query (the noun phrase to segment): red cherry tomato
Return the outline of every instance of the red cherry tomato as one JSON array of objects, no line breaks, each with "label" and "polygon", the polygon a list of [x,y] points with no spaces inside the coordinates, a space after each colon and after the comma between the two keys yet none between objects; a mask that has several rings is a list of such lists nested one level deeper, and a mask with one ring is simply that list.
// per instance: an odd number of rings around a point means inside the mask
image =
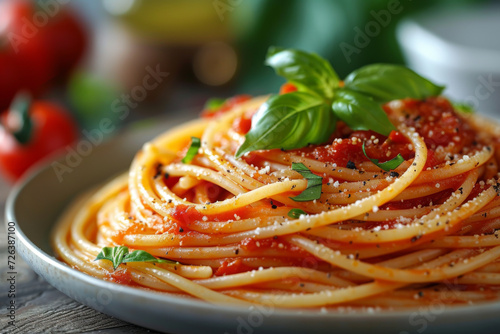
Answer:
[{"label": "red cherry tomato", "polygon": [[53,56],[56,66],[56,70],[59,75],[66,77],[75,67],[82,58],[87,48],[88,42],[85,28],[71,9],[61,5],[61,9],[50,21],[43,31],[50,50],[52,50]]},{"label": "red cherry tomato", "polygon": [[[0,92],[0,107],[2,110],[7,108],[15,94],[21,90],[28,90],[34,95],[40,94],[47,85],[51,78],[55,75],[54,70],[52,57],[43,33],[35,24],[33,18],[33,2],[20,0],[18,1],[5,1],[0,3],[0,77],[0,81],[10,82],[8,90]],[[4,83],[2,82],[0,87],[5,87]]]},{"label": "red cherry tomato", "polygon": [[62,148],[75,142],[77,138],[77,128],[74,122],[67,112],[61,107],[50,102],[42,101],[35,101],[30,106],[28,110],[29,119],[31,123],[31,131],[28,136],[28,140],[25,144],[20,143],[12,133],[15,128],[19,126],[19,114],[10,110],[2,114],[0,120],[0,170],[2,170],[7,178],[14,180],[18,179],[28,168],[41,159]]},{"label": "red cherry tomato", "polygon": [[18,61],[13,52],[5,48],[0,47],[0,110],[6,109],[9,105],[12,99],[15,95],[22,87],[23,83],[22,77],[22,68],[19,64]]}]

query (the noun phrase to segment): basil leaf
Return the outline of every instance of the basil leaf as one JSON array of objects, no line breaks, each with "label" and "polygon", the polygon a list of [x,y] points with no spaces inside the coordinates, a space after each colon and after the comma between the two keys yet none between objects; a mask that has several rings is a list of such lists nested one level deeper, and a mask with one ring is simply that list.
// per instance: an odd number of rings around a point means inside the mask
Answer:
[{"label": "basil leaf", "polygon": [[215,98],[211,98],[205,103],[204,110],[216,111],[222,107],[226,101],[226,99]]},{"label": "basil leaf", "polygon": [[293,200],[299,202],[310,201],[321,198],[322,177],[319,176],[311,172],[305,165],[301,163],[297,163],[293,162],[292,165],[292,170],[296,171],[304,177],[307,181],[307,188],[298,195],[294,197],[289,197]]},{"label": "basil leaf", "polygon": [[191,140],[191,144],[185,156],[182,160],[183,163],[190,163],[193,159],[198,153],[199,149],[201,145],[200,139],[196,137],[191,137],[192,141]]},{"label": "basil leaf", "polygon": [[443,91],[444,87],[435,84],[419,75],[406,67],[400,65],[384,64],[374,64],[365,66],[355,71],[348,75],[344,82],[345,88],[365,94],[376,100],[377,102],[384,103],[394,100],[407,98],[422,99],[432,96],[437,96]]},{"label": "basil leaf", "polygon": [[292,209],[288,212],[288,216],[292,218],[300,218],[301,215],[305,215],[306,213],[306,212],[300,209]]},{"label": "basil leaf", "polygon": [[465,103],[454,103],[452,104],[454,109],[459,112],[469,114],[475,113],[475,112],[474,108],[470,105]]},{"label": "basil leaf", "polygon": [[388,136],[392,130],[397,130],[389,120],[387,115],[379,104],[370,98],[360,93],[343,89],[339,89],[332,105],[332,109],[336,116],[346,123],[352,130],[372,130],[383,135]]},{"label": "basil leaf", "polygon": [[365,150],[365,144],[363,141],[362,149],[365,156],[373,163],[385,171],[389,171],[393,169],[395,169],[405,161],[403,157],[399,154],[394,158],[388,161],[380,164],[378,159],[373,159],[368,157]]},{"label": "basil leaf", "polygon": [[150,254],[145,251],[141,250],[137,250],[130,253],[128,247],[124,246],[118,246],[114,247],[104,247],[101,251],[97,256],[95,260],[108,260],[112,262],[115,271],[121,263],[134,262],[141,262],[172,263],[176,263],[178,262],[163,259],[159,259]]},{"label": "basil leaf", "polygon": [[253,117],[251,130],[246,134],[244,143],[241,145],[236,153],[237,158],[248,152],[260,150],[279,148],[286,150],[300,148],[304,147],[309,144],[320,144],[326,142],[335,130],[336,124],[336,118],[329,108],[320,97],[303,92],[293,92],[288,94],[272,96],[264,103]]},{"label": "basil leaf", "polygon": [[155,257],[147,252],[142,250],[136,250],[131,253],[127,254],[123,260],[122,263],[133,262],[145,262],[166,263],[177,263],[177,262],[169,260],[161,259],[159,259]]},{"label": "basil leaf", "polygon": [[331,99],[334,95],[334,90],[339,86],[339,78],[329,62],[316,54],[293,49],[286,49],[275,47],[270,47],[266,59],[265,64],[270,66],[275,70],[278,75],[282,76],[295,85],[299,91],[303,91],[312,92],[326,99]]},{"label": "basil leaf", "polygon": [[122,246],[119,246],[115,247],[104,247],[101,251],[97,256],[95,260],[107,260],[111,261],[115,270],[121,264],[123,259],[128,252],[129,252],[128,247]]}]

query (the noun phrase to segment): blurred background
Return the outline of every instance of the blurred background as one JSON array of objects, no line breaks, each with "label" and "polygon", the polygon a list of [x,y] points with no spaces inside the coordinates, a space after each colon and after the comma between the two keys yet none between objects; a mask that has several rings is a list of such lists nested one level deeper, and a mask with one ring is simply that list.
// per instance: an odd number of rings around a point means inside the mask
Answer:
[{"label": "blurred background", "polygon": [[[286,0],[32,0],[0,0],[0,105],[2,126],[0,130],[0,169],[11,169],[3,176],[15,180],[32,161],[13,162],[25,151],[31,149],[30,156],[45,155],[99,129],[101,136],[110,136],[128,123],[153,117],[170,117],[180,113],[196,118],[208,99],[214,97],[225,98],[238,94],[265,94],[277,92],[283,80],[262,64],[269,45],[298,48],[315,52],[330,60],[340,77],[363,65],[376,62],[405,63],[421,74],[449,87],[444,93],[455,100],[469,104],[481,112],[496,116],[500,102],[500,1],[486,0]],[[63,133],[52,146],[41,149],[34,142],[49,134],[33,134],[41,123],[41,119],[54,125],[48,132]],[[56,111],[66,113],[71,119],[49,120]],[[9,139],[8,134],[16,134],[16,142]],[[17,112],[25,109],[32,111],[27,113]],[[30,112],[33,120],[28,122]]]}]

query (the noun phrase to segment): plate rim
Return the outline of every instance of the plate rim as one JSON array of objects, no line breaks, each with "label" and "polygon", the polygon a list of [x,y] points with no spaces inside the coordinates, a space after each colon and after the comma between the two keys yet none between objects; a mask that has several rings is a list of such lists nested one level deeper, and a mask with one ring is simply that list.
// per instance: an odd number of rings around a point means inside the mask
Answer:
[{"label": "plate rim", "polygon": [[[34,169],[25,177],[19,183],[15,184],[8,196],[5,207],[5,227],[10,222],[14,222],[16,226],[16,249],[21,249],[20,254],[35,272],[54,285],[44,274],[33,268],[35,266],[29,258],[22,253],[26,251],[54,269],[65,274],[79,282],[100,289],[104,289],[128,296],[144,298],[159,303],[167,303],[174,306],[186,307],[195,310],[211,313],[215,311],[223,314],[227,317],[235,318],[252,311],[253,306],[243,306],[227,304],[213,304],[204,301],[149,291],[99,279],[74,269],[46,252],[26,236],[22,226],[17,219],[15,206],[17,200],[25,188],[50,168],[50,164],[44,163]],[[311,321],[320,320],[325,324],[332,324],[340,320],[353,322],[371,321],[375,320],[385,322],[406,320],[418,310],[414,309],[376,311],[372,313],[363,311],[355,311],[339,312],[329,311],[325,313],[317,310],[274,308],[271,317],[278,321],[295,320]],[[500,323],[500,318],[493,317],[500,311],[500,301],[495,301],[471,305],[455,306],[446,305],[444,311],[438,315],[441,324],[457,322],[458,317],[464,321],[476,320],[480,318],[494,319]],[[123,132],[95,148],[104,150],[114,146],[115,141],[125,136],[129,136],[131,131]],[[97,310],[101,312],[141,326],[158,330],[160,329],[141,324],[102,310]],[[96,308],[62,291],[71,298],[95,309]],[[85,158],[91,159],[94,152]],[[50,225],[53,229],[55,221]],[[482,314],[482,318],[477,316]]]}]

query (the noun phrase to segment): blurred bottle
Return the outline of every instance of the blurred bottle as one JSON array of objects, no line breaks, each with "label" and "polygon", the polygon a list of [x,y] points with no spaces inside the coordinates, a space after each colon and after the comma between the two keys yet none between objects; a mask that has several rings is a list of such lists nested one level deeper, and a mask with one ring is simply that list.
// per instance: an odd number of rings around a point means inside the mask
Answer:
[{"label": "blurred bottle", "polygon": [[103,7],[114,19],[111,27],[107,29],[107,42],[99,43],[99,68],[123,84],[126,91],[137,85],[141,85],[144,78],[146,67],[158,67],[169,73],[168,83],[162,84],[162,93],[170,85],[181,82],[194,83],[198,82],[210,86],[223,86],[231,82],[237,71],[238,58],[233,45],[233,38],[229,19],[222,17],[212,1],[200,0],[103,0]]}]

